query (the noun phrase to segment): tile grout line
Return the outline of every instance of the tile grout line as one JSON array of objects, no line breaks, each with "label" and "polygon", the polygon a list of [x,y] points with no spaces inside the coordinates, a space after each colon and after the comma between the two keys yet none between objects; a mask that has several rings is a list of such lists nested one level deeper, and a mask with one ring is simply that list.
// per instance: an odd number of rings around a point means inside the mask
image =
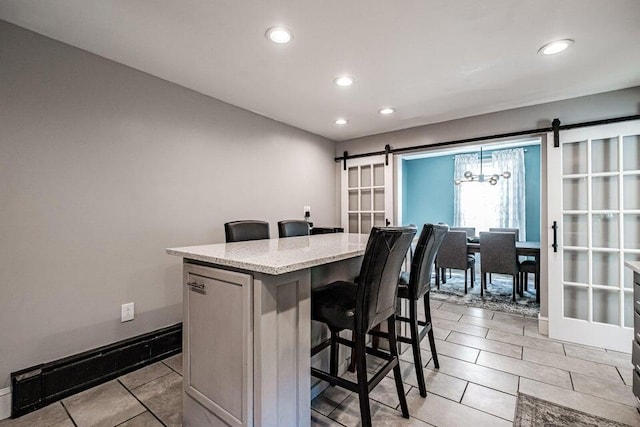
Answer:
[{"label": "tile grout line", "polygon": [[573,380],[572,372],[570,371],[569,370],[569,375],[571,383],[571,386],[573,391],[578,391],[575,388],[575,386]]},{"label": "tile grout line", "polygon": [[[183,375],[175,369],[163,361],[168,359],[169,358],[159,361],[167,367],[172,371],[181,376],[182,377]],[[167,373],[166,375],[168,375]]]},{"label": "tile grout line", "polygon": [[[469,384],[473,384],[477,386],[485,388],[501,393],[511,396],[517,397],[517,393],[515,396],[508,393],[485,386],[471,382],[472,381],[467,381],[467,384],[463,393],[460,399],[460,401],[456,401],[447,397],[438,394],[434,392],[430,392],[439,397],[461,405],[476,411],[484,413],[493,417],[512,422],[512,421],[478,408],[462,403],[463,399]],[[426,423],[429,424],[426,420],[413,416],[417,419]]]},{"label": "tile grout line", "polygon": [[[128,393],[132,396],[152,415],[162,426],[167,427],[165,423],[146,405],[130,390],[119,380],[121,379],[117,379],[117,381]],[[135,415],[138,416],[142,414],[140,414]],[[132,419],[135,418],[134,416]]]},{"label": "tile grout line", "polygon": [[60,400],[60,402],[67,415],[71,421],[74,426],[77,427],[77,424],[66,407],[66,406],[63,401],[64,400]]},{"label": "tile grout line", "polygon": [[458,403],[462,404],[462,400],[464,399],[464,396],[466,392],[468,387],[469,387],[470,381],[467,381],[467,384],[465,386],[465,390],[464,388],[462,395],[461,393],[460,401]]}]

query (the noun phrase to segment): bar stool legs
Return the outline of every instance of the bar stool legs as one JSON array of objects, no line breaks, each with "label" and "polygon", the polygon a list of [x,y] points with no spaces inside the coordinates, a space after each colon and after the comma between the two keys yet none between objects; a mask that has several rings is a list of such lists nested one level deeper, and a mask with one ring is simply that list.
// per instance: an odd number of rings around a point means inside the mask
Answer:
[{"label": "bar stool legs", "polygon": [[417,312],[417,301],[413,299],[409,301],[409,317],[410,321],[409,324],[411,344],[412,348],[416,373],[420,394],[423,398],[427,395],[424,375],[422,371],[423,367],[420,348],[420,338],[418,329]]},{"label": "bar stool legs", "polygon": [[401,410],[403,417],[409,419],[409,412],[405,394],[404,393],[404,389],[398,355],[398,346],[395,328],[396,326],[396,321],[395,316],[391,316],[387,321],[387,327],[389,331],[389,340],[390,354],[398,360],[398,362],[393,369],[397,392],[399,398]]},{"label": "bar stool legs", "polygon": [[[427,331],[431,351],[435,369],[439,369],[439,365],[435,343],[434,333],[432,325]],[[426,322],[424,323],[432,324],[430,310],[429,293],[426,293],[423,299],[425,312],[425,318]]]}]

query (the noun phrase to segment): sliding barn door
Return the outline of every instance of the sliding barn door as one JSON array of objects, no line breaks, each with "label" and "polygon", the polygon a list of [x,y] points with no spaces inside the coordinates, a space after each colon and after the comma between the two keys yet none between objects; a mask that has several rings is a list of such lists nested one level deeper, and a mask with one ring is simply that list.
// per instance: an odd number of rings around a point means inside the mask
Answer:
[{"label": "sliding barn door", "polygon": [[553,338],[630,352],[633,333],[633,291],[632,274],[624,265],[625,260],[640,260],[640,120],[560,132],[560,148],[553,147],[553,133],[548,136],[548,155],[549,221],[557,226],[556,230],[550,229],[550,242],[558,245],[549,249],[549,336]]},{"label": "sliding barn door", "polygon": [[341,184],[342,218],[342,226],[347,233],[353,233],[368,234],[373,226],[386,226],[394,224],[393,209],[393,160],[390,153],[387,160],[384,155],[367,157],[357,159],[347,160],[347,168],[342,167]]}]

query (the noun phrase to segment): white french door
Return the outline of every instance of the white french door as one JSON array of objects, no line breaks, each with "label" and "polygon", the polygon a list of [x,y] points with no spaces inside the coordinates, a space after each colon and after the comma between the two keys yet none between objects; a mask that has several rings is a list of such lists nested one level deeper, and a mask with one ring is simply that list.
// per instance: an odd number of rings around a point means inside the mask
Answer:
[{"label": "white french door", "polygon": [[548,207],[548,222],[557,224],[557,230],[549,229],[549,241],[557,243],[556,250],[550,248],[548,254],[549,314],[549,336],[553,338],[629,352],[633,335],[633,292],[632,273],[624,267],[624,260],[640,260],[640,120],[564,131],[560,131],[560,148],[553,148],[553,134],[548,135],[547,175],[549,192]]},{"label": "white french door", "polygon": [[341,182],[341,216],[342,226],[347,233],[353,233],[368,234],[373,226],[386,226],[394,224],[393,207],[393,156],[389,153],[387,162],[384,155],[359,158],[347,160],[347,168],[342,167]]}]

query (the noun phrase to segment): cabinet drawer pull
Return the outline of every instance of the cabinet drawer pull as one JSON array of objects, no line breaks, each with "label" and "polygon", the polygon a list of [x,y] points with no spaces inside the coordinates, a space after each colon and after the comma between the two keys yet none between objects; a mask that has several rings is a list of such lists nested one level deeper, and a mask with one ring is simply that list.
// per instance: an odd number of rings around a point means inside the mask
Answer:
[{"label": "cabinet drawer pull", "polygon": [[194,289],[203,290],[204,290],[205,286],[204,284],[200,284],[196,282],[191,282],[187,283],[187,285]]}]

